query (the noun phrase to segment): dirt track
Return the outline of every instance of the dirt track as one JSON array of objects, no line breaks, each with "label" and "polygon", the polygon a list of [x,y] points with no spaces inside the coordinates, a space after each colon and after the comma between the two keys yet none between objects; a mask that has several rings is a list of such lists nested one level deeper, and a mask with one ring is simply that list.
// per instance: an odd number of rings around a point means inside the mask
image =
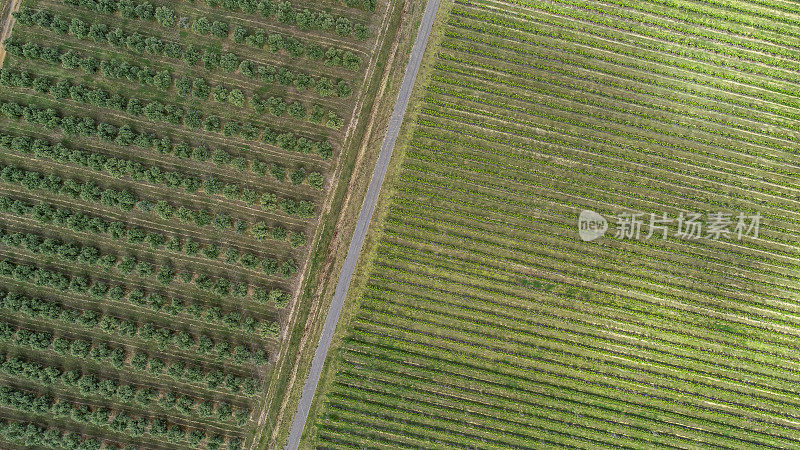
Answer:
[{"label": "dirt track", "polygon": [[0,26],[0,67],[2,67],[6,52],[2,42],[6,40],[10,35],[15,21],[12,13],[19,10],[20,0],[11,0],[8,10],[4,12],[3,22]]}]

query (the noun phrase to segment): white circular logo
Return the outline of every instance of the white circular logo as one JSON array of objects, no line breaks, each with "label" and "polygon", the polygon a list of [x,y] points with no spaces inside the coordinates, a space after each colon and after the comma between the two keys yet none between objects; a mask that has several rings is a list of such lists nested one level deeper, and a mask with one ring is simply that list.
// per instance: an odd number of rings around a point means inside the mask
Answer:
[{"label": "white circular logo", "polygon": [[579,234],[580,238],[584,241],[592,241],[604,235],[608,228],[608,223],[604,217],[598,213],[590,210],[582,210],[578,218]]}]

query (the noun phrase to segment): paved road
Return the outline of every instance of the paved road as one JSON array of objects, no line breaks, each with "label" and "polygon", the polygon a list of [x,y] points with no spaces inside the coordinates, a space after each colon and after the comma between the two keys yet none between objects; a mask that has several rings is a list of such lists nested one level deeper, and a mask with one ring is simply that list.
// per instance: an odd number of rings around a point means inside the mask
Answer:
[{"label": "paved road", "polygon": [[286,449],[293,450],[298,449],[302,433],[308,417],[310,408],[342,308],[353,273],[366,236],[366,232],[376,206],[379,194],[409,101],[411,93],[430,34],[440,0],[429,0],[411,53],[410,58],[372,177],[360,212],[355,230],[337,284],[320,338],[301,396],[292,424]]}]

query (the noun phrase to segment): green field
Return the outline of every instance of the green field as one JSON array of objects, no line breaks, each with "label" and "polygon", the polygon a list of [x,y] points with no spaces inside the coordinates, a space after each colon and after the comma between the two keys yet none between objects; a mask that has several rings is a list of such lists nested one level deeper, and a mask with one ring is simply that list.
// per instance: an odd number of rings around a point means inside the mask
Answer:
[{"label": "green field", "polygon": [[[429,45],[407,139],[398,143],[399,171],[384,186],[388,191],[375,245],[362,267],[365,279],[351,300],[352,319],[343,326],[339,346],[328,362],[327,383],[318,390],[318,413],[304,448],[732,448],[800,448],[800,132],[800,5],[791,1],[689,0],[454,0],[440,9],[447,19],[439,40]],[[708,221],[698,240],[679,236],[674,222],[666,239],[622,239],[610,232],[592,243],[579,240],[578,217],[583,209],[611,218],[626,213],[669,215],[699,213]],[[712,214],[721,212],[737,226],[736,215],[760,215],[760,232],[714,239]]]},{"label": "green field", "polygon": [[385,10],[371,0],[282,1],[264,0],[22,0],[0,71],[0,448],[210,448],[248,449],[264,424],[263,407],[280,399],[264,398],[278,364],[291,364],[294,355],[278,360],[291,335],[298,297],[323,207],[336,187],[340,164],[350,147],[350,137],[368,115],[359,113],[374,66],[369,63],[380,41]]}]

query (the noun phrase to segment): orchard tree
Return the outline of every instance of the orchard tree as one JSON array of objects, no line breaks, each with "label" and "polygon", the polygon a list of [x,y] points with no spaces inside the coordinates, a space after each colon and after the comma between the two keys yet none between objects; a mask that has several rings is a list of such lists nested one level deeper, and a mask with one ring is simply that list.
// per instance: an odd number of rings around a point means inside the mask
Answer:
[{"label": "orchard tree", "polygon": [[155,9],[155,18],[162,26],[171,28],[175,25],[176,19],[174,10],[168,7],[164,6],[160,6]]},{"label": "orchard tree", "polygon": [[207,18],[203,17],[199,17],[192,23],[191,28],[194,32],[202,35],[206,35],[210,33],[211,29],[211,25]]},{"label": "orchard tree", "polygon": [[239,107],[243,107],[245,104],[245,95],[240,89],[234,89],[229,92],[228,97],[228,101],[232,104]]},{"label": "orchard tree", "polygon": [[289,115],[297,119],[303,119],[306,115],[306,109],[298,100],[289,105],[288,110]]}]

